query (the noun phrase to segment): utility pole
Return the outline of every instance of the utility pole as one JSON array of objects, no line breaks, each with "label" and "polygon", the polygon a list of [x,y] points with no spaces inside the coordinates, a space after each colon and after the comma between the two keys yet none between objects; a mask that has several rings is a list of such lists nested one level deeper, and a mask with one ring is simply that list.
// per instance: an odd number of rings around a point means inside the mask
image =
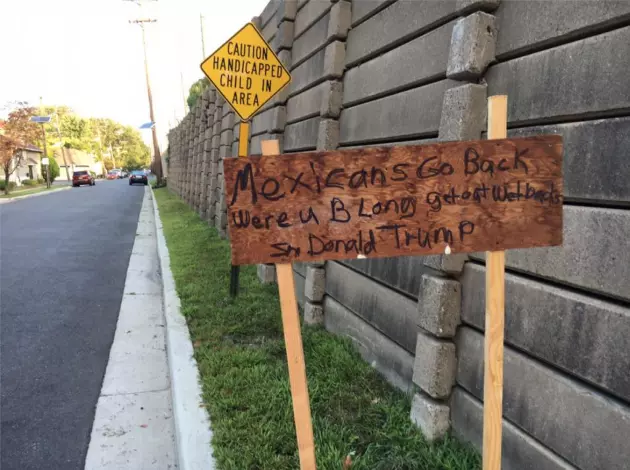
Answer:
[{"label": "utility pole", "polygon": [[[148,62],[145,29],[144,27],[145,23],[153,23],[157,21],[156,19],[145,18],[145,19],[130,20],[130,23],[137,24],[140,26],[142,33],[142,37],[144,57],[145,74],[149,105],[150,119],[153,124],[152,129],[152,137],[154,153],[154,158],[152,170],[156,177],[159,184],[162,180],[163,174],[161,156],[159,148],[155,118],[154,114],[152,94],[150,84]],[[141,0],[124,0],[127,1],[133,1],[141,7]]]},{"label": "utility pole", "polygon": [[206,59],[205,47],[204,32],[204,25],[203,20],[204,18],[202,14],[200,14],[200,19],[201,35],[202,55],[202,61]]},{"label": "utility pole", "polygon": [[180,75],[181,87],[182,96],[184,108],[184,115],[186,115],[188,111],[186,96],[184,87],[183,72],[180,71]]},{"label": "utility pole", "polygon": [[[44,122],[41,122],[41,126],[43,135],[44,157],[48,159],[47,150],[46,132]],[[47,188],[51,188],[50,177],[50,162],[47,166],[46,170]],[[40,116],[44,116],[44,112],[43,103],[42,97],[40,97]]]}]

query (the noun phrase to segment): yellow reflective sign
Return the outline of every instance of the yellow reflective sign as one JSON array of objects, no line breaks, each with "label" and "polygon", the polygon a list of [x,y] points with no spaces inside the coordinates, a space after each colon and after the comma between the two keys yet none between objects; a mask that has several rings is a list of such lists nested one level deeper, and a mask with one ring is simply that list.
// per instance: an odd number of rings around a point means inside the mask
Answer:
[{"label": "yellow reflective sign", "polygon": [[270,46],[252,23],[248,23],[201,64],[201,68],[204,73],[242,120],[247,120],[277,93],[290,82],[291,77]]}]

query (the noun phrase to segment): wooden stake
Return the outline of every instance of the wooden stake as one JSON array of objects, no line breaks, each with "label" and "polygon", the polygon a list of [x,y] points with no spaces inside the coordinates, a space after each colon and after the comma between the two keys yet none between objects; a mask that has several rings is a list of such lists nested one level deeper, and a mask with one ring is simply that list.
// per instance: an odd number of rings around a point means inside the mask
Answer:
[{"label": "wooden stake", "polygon": [[[501,469],[503,380],[504,334],[505,314],[504,310],[505,300],[505,251],[486,252],[486,280],[485,284],[486,294],[485,315],[484,362],[483,449],[483,470],[497,470]],[[491,96],[488,101],[488,139],[501,139],[507,137],[507,95]]]},{"label": "wooden stake", "polygon": [[[276,264],[277,280],[278,281],[285,343],[287,356],[289,377],[293,406],[300,464],[300,470],[316,470],[314,441],[305,366],[302,340],[293,273],[292,264]],[[278,140],[262,141],[261,146],[263,155],[280,155]]]},{"label": "wooden stake", "polygon": [[[239,134],[238,157],[245,157],[248,155],[249,131],[249,121],[241,121],[239,129]],[[231,269],[230,286],[230,294],[232,297],[236,297],[238,293],[239,281],[240,267],[232,265]]]}]

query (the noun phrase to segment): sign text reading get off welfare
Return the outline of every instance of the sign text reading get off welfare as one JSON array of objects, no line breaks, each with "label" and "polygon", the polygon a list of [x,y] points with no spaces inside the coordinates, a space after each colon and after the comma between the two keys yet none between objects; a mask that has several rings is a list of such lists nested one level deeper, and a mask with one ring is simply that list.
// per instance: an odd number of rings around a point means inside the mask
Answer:
[{"label": "sign text reading get off welfare", "polygon": [[249,23],[238,32],[211,55],[201,65],[201,69],[224,98],[232,107],[242,120],[247,120],[278,92],[290,82],[291,78],[289,73],[252,23]]}]

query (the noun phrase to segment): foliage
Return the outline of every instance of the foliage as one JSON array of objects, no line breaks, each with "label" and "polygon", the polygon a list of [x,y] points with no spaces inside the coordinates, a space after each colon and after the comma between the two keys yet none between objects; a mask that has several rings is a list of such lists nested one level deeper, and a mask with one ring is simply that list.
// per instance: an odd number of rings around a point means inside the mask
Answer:
[{"label": "foliage", "polygon": [[[0,190],[5,191],[6,186],[7,188],[6,180],[0,180]],[[9,191],[13,190],[16,186],[16,183],[13,181],[9,181],[8,187]]]},{"label": "foliage", "polygon": [[46,182],[45,179],[41,178],[38,178],[37,180],[37,184],[44,184]]},{"label": "foliage", "polygon": [[20,181],[23,186],[33,186],[37,185],[37,181],[33,179],[25,179]]},{"label": "foliage", "polygon": [[[204,405],[212,418],[214,454],[221,469],[254,469],[291,470],[299,467],[280,311],[276,285],[261,285],[258,281],[255,266],[241,266],[240,295],[234,299],[229,296],[230,246],[174,194],[164,189],[155,192],[170,256],[171,266],[182,310],[191,332],[195,357],[199,366]],[[409,419],[410,397],[391,387],[360,356],[349,340],[335,336],[318,327],[303,327],[302,332],[316,445],[318,469],[382,470],[472,470],[481,468],[479,455],[469,447],[450,437],[429,444]]]},{"label": "foliage", "polygon": [[[50,181],[52,183],[59,176],[60,172],[60,168],[55,158],[53,157],[49,157],[49,162],[48,169],[49,167],[51,172]],[[46,166],[42,165],[41,167],[43,178],[47,178],[46,174],[47,168]]]},{"label": "foliage", "polygon": [[126,126],[108,118],[82,117],[78,115],[70,108],[66,106],[44,106],[43,113],[52,116],[51,122],[45,125],[46,131],[48,154],[52,156],[52,149],[59,146],[60,141],[63,147],[80,150],[95,155],[97,161],[102,161],[107,171],[116,167],[130,170],[144,168],[150,163],[150,156],[149,149],[143,141],[140,132],[131,126]]},{"label": "foliage", "polygon": [[[21,150],[25,146],[34,144],[40,136],[40,130],[39,125],[30,121],[30,119],[35,113],[35,109],[27,106],[25,103],[17,103],[17,105],[10,110],[7,120],[3,124],[2,134],[0,136],[0,166],[4,173],[5,180],[9,180],[10,175],[22,164],[24,156]],[[6,195],[10,188],[7,184],[4,189]]]},{"label": "foliage", "polygon": [[192,109],[203,92],[210,84],[209,80],[204,77],[196,82],[190,87],[187,102],[189,109]]}]

